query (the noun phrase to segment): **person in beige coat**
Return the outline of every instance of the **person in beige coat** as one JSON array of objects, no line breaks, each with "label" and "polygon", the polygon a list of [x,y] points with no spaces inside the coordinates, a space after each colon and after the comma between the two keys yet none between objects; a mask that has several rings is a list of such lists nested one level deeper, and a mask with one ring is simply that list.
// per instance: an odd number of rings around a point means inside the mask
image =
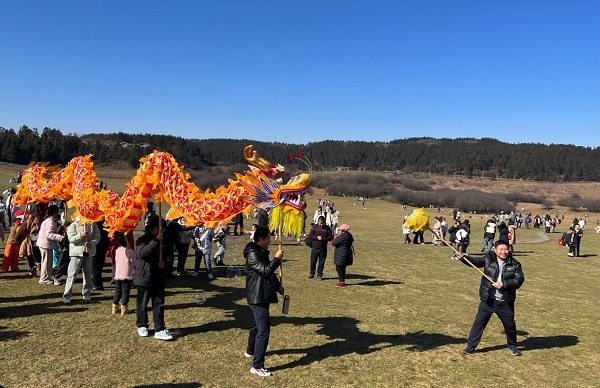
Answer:
[{"label": "person in beige coat", "polygon": [[82,269],[83,277],[83,284],[82,293],[84,301],[89,301],[92,289],[92,261],[96,251],[96,246],[100,238],[100,231],[96,223],[82,222],[78,216],[73,223],[68,227],[67,232],[69,243],[69,255],[71,259],[68,269],[68,275],[63,296],[63,301],[66,305],[71,303],[72,289],[75,279],[80,269]]}]

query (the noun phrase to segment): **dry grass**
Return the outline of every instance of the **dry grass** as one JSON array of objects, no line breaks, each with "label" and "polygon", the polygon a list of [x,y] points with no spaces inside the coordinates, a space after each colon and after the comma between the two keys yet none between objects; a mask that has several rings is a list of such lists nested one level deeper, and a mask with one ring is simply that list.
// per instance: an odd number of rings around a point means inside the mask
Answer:
[{"label": "dry grass", "polygon": [[[243,356],[250,316],[243,292],[245,282],[228,279],[222,267],[212,283],[201,277],[169,280],[165,321],[179,333],[177,340],[167,343],[137,336],[134,314],[121,318],[110,315],[111,289],[93,295],[93,302],[85,303],[75,296],[71,306],[62,305],[62,287],[39,285],[23,273],[0,274],[0,384],[9,387],[122,387],[145,386],[174,387],[216,387],[261,386],[296,387],[365,386],[398,387],[465,386],[598,387],[600,352],[599,256],[600,236],[587,229],[582,244],[583,259],[568,259],[564,248],[557,246],[558,233],[541,243],[538,230],[520,230],[516,257],[522,262],[526,280],[517,297],[516,314],[522,357],[512,357],[505,349],[505,339],[499,319],[493,317],[476,354],[465,358],[461,353],[476,310],[479,276],[473,269],[450,260],[451,250],[440,246],[402,244],[401,221],[403,214],[398,205],[369,199],[364,210],[347,198],[334,198],[343,222],[349,224],[356,239],[356,264],[349,268],[348,288],[336,288],[330,250],[323,282],[307,279],[309,248],[293,240],[285,240],[284,281],[292,302],[289,315],[279,314],[280,306],[272,306],[272,332],[266,365],[275,375],[265,380],[249,374],[250,363]],[[226,263],[242,263],[241,251],[247,240],[243,237],[230,237]],[[473,229],[471,254],[479,252],[476,242],[484,221],[478,214],[472,218]],[[208,294],[206,303],[198,306],[193,298],[200,288]],[[309,204],[309,215],[315,208],[318,189]],[[581,214],[564,213],[567,220]],[[81,290],[79,282],[75,287],[75,295]],[[122,183],[109,181],[115,187]]]}]

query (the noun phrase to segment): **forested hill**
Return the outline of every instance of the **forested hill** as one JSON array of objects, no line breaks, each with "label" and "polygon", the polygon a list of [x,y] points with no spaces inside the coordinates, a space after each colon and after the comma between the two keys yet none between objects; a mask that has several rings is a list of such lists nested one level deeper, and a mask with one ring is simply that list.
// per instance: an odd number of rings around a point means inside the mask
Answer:
[{"label": "forested hill", "polygon": [[139,158],[155,149],[172,153],[179,163],[193,169],[200,169],[208,166],[244,163],[243,148],[253,143],[262,156],[274,162],[289,165],[289,157],[303,151],[311,160],[315,170],[326,170],[340,168],[410,172],[419,171],[444,174],[553,181],[557,180],[574,181],[600,181],[600,147],[591,148],[570,145],[518,144],[504,143],[490,138],[476,139],[451,139],[411,138],[386,142],[344,141],[322,141],[305,144],[271,143],[260,142],[247,139],[213,139],[201,140],[162,135],[139,134],[135,135],[121,133],[113,134],[65,135],[58,129],[45,128],[41,131],[23,126],[17,131],[0,127],[0,161],[22,164],[28,164],[32,161],[46,161],[56,164],[65,164],[74,156],[93,153],[95,163],[107,163],[117,160],[127,161],[137,168]]}]

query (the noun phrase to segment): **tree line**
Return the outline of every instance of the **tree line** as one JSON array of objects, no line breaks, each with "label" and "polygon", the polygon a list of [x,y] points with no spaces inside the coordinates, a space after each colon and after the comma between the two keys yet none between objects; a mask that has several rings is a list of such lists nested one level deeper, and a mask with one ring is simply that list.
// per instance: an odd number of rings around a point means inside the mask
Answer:
[{"label": "tree line", "polygon": [[305,169],[304,165],[290,163],[289,157],[302,151],[308,156],[315,171],[342,169],[384,171],[396,171],[402,173],[425,172],[448,175],[481,176],[492,178],[521,179],[544,181],[600,181],[600,147],[595,148],[558,144],[547,145],[530,143],[512,144],[489,138],[476,139],[466,138],[451,139],[409,138],[387,142],[343,141],[330,140],[301,144],[255,141],[248,139],[189,139],[167,135],[114,133],[110,134],[91,134],[80,136],[73,134],[63,134],[60,130],[46,127],[41,131],[24,125],[17,130],[0,127],[0,161],[21,164],[28,164],[33,161],[41,161],[64,165],[75,156],[93,153],[95,163],[109,163],[115,161],[126,161],[133,167],[137,167],[140,158],[155,149],[170,152],[178,162],[196,171],[215,166],[229,166],[245,162],[242,152],[246,145],[253,144],[263,157],[275,163],[285,164],[287,168]]}]

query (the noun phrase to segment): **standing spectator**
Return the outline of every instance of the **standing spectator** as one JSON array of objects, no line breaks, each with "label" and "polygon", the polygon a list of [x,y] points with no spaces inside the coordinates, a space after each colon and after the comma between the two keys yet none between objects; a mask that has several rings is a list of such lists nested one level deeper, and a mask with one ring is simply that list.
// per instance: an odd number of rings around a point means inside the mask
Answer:
[{"label": "standing spectator", "polygon": [[214,256],[214,261],[215,265],[220,266],[224,266],[225,264],[223,261],[226,251],[226,235],[223,228],[223,226],[220,222],[215,233],[214,241],[217,246],[217,251]]},{"label": "standing spectator", "polygon": [[61,277],[68,274],[68,266],[70,262],[69,251],[69,242],[67,232],[68,224],[66,219],[64,217],[59,221],[59,225],[57,229],[57,233],[63,236],[63,240],[57,244],[57,248],[55,248],[55,252],[57,251],[58,260],[58,264],[54,269],[54,285],[62,285]]},{"label": "standing spectator", "polygon": [[468,245],[469,245],[470,241],[469,230],[470,230],[468,226],[468,220],[467,221],[466,219],[464,223],[460,225],[460,229],[456,232],[456,241],[459,249],[462,254],[466,253]]},{"label": "standing spectator", "polygon": [[335,286],[342,287],[346,286],[345,280],[346,276],[346,267],[353,264],[353,254],[354,256],[353,243],[354,239],[352,235],[349,231],[350,227],[346,223],[339,226],[340,234],[332,240],[331,244],[335,247],[334,254],[334,262],[338,276],[338,282]]},{"label": "standing spectator", "polygon": [[96,226],[100,233],[100,237],[96,244],[95,255],[90,255],[92,258],[92,280],[93,284],[92,291],[104,291],[103,283],[102,280],[103,270],[106,260],[107,253],[110,245],[110,239],[106,230],[104,230],[103,226],[104,220],[98,222]]},{"label": "standing spectator", "polygon": [[574,229],[569,233],[571,234],[570,239],[568,256],[573,257],[575,256],[578,257],[580,256],[580,244],[583,233],[579,224],[579,222],[572,227]]},{"label": "standing spectator", "polygon": [[446,238],[446,235],[448,231],[448,225],[445,217],[442,216],[440,217],[441,221],[441,229],[442,237],[445,241]]},{"label": "standing spectator", "polygon": [[258,227],[263,227],[268,229],[269,225],[269,216],[268,212],[264,209],[259,207],[258,212],[258,218],[257,223]]},{"label": "standing spectator", "polygon": [[337,235],[337,226],[339,221],[339,217],[338,216],[339,212],[335,211],[333,207],[330,207],[326,215],[326,223],[330,228],[332,232],[333,235]]},{"label": "standing spectator", "polygon": [[136,256],[134,266],[134,271],[133,280],[137,287],[136,322],[139,336],[146,337],[149,335],[148,328],[148,302],[152,302],[153,319],[155,331],[154,338],[161,340],[170,340],[174,338],[168,331],[165,325],[164,318],[166,272],[164,266],[164,262],[160,262],[160,248],[163,238],[163,231],[159,226],[159,216],[155,215],[149,219],[145,229],[145,234],[136,240]]},{"label": "standing spectator", "polygon": [[508,227],[509,234],[508,235],[509,248],[511,253],[514,253],[514,246],[516,243],[517,235],[516,237],[516,232],[517,228],[515,228],[515,225],[511,222],[509,222]]},{"label": "standing spectator", "polygon": [[83,277],[82,295],[84,301],[89,301],[92,289],[92,265],[96,250],[97,245],[100,240],[100,231],[96,223],[85,222],[81,222],[81,218],[77,217],[73,223],[71,223],[67,229],[67,235],[69,242],[69,250],[70,260],[65,288],[63,295],[63,302],[67,304],[71,303],[72,291],[73,285],[80,270],[82,271]]},{"label": "standing spectator", "polygon": [[273,260],[269,260],[270,233],[267,228],[258,227],[254,233],[254,241],[247,244],[243,251],[243,255],[246,260],[245,266],[246,270],[246,295],[253,317],[253,321],[249,333],[245,356],[253,359],[251,373],[263,377],[273,375],[264,366],[267,347],[270,336],[269,304],[278,302],[277,293],[283,294],[284,290],[275,274],[276,269],[280,266],[284,254],[283,250],[278,250]]},{"label": "standing spectator", "polygon": [[[318,222],[319,217],[323,216],[324,217],[326,216],[325,212],[323,210],[322,206],[318,206],[318,207],[314,214],[313,219],[313,224],[317,224]],[[260,224],[259,222],[259,226],[261,226]]]},{"label": "standing spectator", "polygon": [[195,264],[192,276],[198,276],[200,267],[201,260],[204,259],[207,273],[207,278],[211,280],[214,278],[212,271],[211,263],[212,245],[214,237],[214,233],[213,228],[205,227],[204,223],[202,223],[194,229],[193,233],[195,253]]},{"label": "standing spectator", "polygon": [[12,227],[13,220],[14,204],[13,206],[12,200],[16,191],[17,190],[13,187],[4,191],[3,193],[6,197],[5,205],[5,209],[6,215],[8,219],[8,225]]},{"label": "standing spectator", "polygon": [[62,235],[56,233],[58,227],[57,222],[60,215],[58,206],[54,205],[49,205],[47,212],[47,217],[41,224],[39,234],[37,240],[37,244],[40,249],[41,255],[41,267],[39,283],[42,284],[54,284],[50,277],[52,273],[52,251],[58,242],[62,241],[63,237]]},{"label": "standing spectator", "polygon": [[460,221],[456,220],[454,223],[448,230],[449,236],[449,242],[451,243],[455,250],[459,250],[459,245],[457,241],[456,236],[457,232],[462,228]]},{"label": "standing spectator", "polygon": [[244,233],[243,217],[243,213],[241,212],[236,215],[235,215],[233,219],[234,223],[234,236],[241,235],[245,234]]},{"label": "standing spectator", "polygon": [[10,269],[13,273],[19,270],[18,266],[19,250],[22,243],[26,238],[28,233],[26,224],[22,222],[24,217],[24,212],[20,210],[15,212],[15,219],[10,231],[4,251],[2,263],[0,268],[0,272],[6,272]]},{"label": "standing spectator", "polygon": [[317,280],[322,280],[324,266],[327,254],[327,242],[331,241],[333,237],[331,230],[325,223],[325,216],[320,216],[317,221],[317,223],[311,230],[309,236],[312,240],[311,251],[309,278],[314,278],[316,269]]},{"label": "standing spectator", "polygon": [[178,259],[177,266],[177,276],[183,276],[187,274],[185,267],[189,251],[190,243],[191,245],[192,239],[193,227],[186,227],[184,224],[184,219],[182,218],[178,221],[182,228],[178,233],[176,246]]},{"label": "standing spectator", "polygon": [[168,277],[172,277],[173,273],[175,257],[175,250],[174,248],[177,243],[178,239],[179,232],[185,228],[180,224],[179,219],[167,221],[166,227],[164,231],[164,237],[162,242],[163,248],[163,258],[165,265],[165,270]]},{"label": "standing spectator", "polygon": [[509,244],[509,240],[508,236],[510,232],[505,222],[503,221],[498,224],[497,229],[498,227],[499,238],[497,239],[504,241],[507,245]]},{"label": "standing spectator", "polygon": [[437,246],[441,246],[442,243],[440,238],[441,236],[441,223],[439,218],[438,217],[434,217],[434,223],[432,235],[432,244]]},{"label": "standing spectator", "polygon": [[500,319],[504,327],[509,352],[515,356],[520,356],[521,352],[517,348],[517,331],[514,316],[514,305],[516,298],[516,290],[520,288],[524,281],[524,276],[519,262],[513,258],[505,241],[499,240],[495,243],[495,252],[490,252],[481,258],[473,258],[462,254],[458,254],[460,261],[468,261],[477,267],[484,268],[483,272],[495,282],[490,282],[486,277],[482,277],[479,291],[480,301],[479,308],[467,341],[467,347],[463,350],[463,354],[473,354],[481,339],[484,330],[492,314],[496,314]]},{"label": "standing spectator", "polygon": [[484,233],[483,246],[480,252],[484,252],[486,250],[491,251],[494,247],[494,243],[496,232],[496,221],[492,216],[486,223],[484,227]]},{"label": "standing spectator", "polygon": [[119,314],[122,316],[126,314],[128,310],[128,305],[132,282],[134,271],[134,265],[136,258],[136,254],[134,250],[129,247],[127,240],[123,234],[119,232],[116,232],[120,246],[115,250],[115,289],[113,299],[112,314]]},{"label": "standing spectator", "polygon": [[[4,237],[3,231],[6,226],[5,214],[6,214],[7,207],[5,203],[4,202],[4,198],[1,194],[0,197],[0,229],[2,229],[2,237]],[[4,239],[1,240],[4,241]]]},{"label": "standing spectator", "polygon": [[404,244],[408,244],[412,243],[412,240],[410,238],[410,234],[411,230],[410,228],[406,226],[406,221],[407,217],[405,215],[404,220],[403,225],[402,225],[404,237]]}]

